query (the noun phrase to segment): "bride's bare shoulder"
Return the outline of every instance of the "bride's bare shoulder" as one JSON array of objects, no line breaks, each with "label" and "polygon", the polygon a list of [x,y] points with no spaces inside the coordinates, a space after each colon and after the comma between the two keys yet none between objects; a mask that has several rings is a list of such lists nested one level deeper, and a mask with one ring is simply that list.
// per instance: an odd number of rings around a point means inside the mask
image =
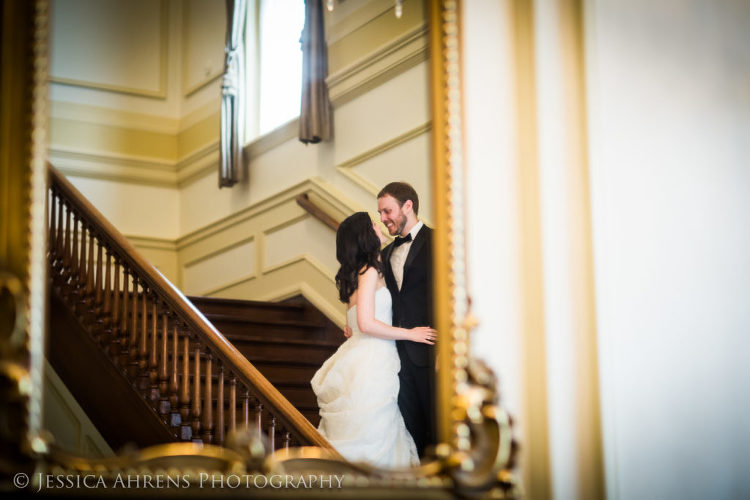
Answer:
[{"label": "bride's bare shoulder", "polygon": [[373,275],[380,276],[379,272],[374,267],[370,266],[364,266],[359,270],[359,275],[362,277],[366,277],[371,278]]}]

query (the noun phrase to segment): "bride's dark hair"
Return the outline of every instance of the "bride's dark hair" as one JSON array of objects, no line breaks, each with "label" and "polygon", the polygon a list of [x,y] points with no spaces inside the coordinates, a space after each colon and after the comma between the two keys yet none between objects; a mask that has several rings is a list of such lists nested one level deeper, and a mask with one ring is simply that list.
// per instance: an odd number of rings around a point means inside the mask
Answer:
[{"label": "bride's dark hair", "polygon": [[372,221],[366,212],[357,212],[344,220],[339,226],[336,236],[336,257],[341,266],[336,275],[335,279],[341,302],[348,303],[349,299],[358,286],[358,274],[363,273],[370,267],[375,268],[381,274],[383,270],[383,266],[379,258],[381,243],[372,226]]}]

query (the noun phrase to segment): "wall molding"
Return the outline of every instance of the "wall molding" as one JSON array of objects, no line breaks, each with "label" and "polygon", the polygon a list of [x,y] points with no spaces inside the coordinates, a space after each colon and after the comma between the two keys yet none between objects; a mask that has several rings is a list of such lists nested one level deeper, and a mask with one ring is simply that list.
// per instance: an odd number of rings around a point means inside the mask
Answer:
[{"label": "wall molding", "polygon": [[204,291],[196,295],[205,296],[212,296],[215,294],[239,285],[258,279],[258,275],[254,272],[253,274],[247,275],[225,283],[217,287],[211,288]]},{"label": "wall molding", "polygon": [[182,268],[189,268],[207,260],[220,255],[245,244],[252,242],[253,244],[257,244],[254,234],[247,237],[236,241],[235,241],[228,245],[223,246],[213,251],[204,254],[183,264]]},{"label": "wall molding", "polygon": [[160,18],[159,77],[158,89],[154,90],[143,89],[78,79],[52,76],[50,74],[49,82],[57,84],[87,88],[143,97],[162,99],[163,100],[167,98],[167,83],[169,36],[169,15],[168,0],[160,0]]},{"label": "wall molding", "polygon": [[[306,219],[311,216],[307,213],[303,211],[296,216],[288,219],[280,223],[267,228],[261,231],[262,236],[264,239],[268,236],[276,232],[280,231]],[[286,200],[289,201],[290,199]]]},{"label": "wall molding", "polygon": [[273,290],[267,294],[259,297],[257,300],[275,302],[291,298],[297,295],[301,295],[311,303],[329,319],[343,329],[346,324],[346,312],[341,310],[341,307],[336,308],[314,288],[303,281],[297,285]]},{"label": "wall molding", "polygon": [[175,187],[179,184],[174,162],[162,159],[89,151],[61,146],[51,145],[49,149],[49,158],[51,163],[66,176],[80,177],[143,185],[163,187]]},{"label": "wall molding", "polygon": [[178,261],[188,262],[180,265],[180,275],[189,267],[213,257],[220,256],[229,250],[250,240],[255,241],[255,255],[253,272],[222,283],[211,284],[202,289],[198,281],[188,293],[209,296],[243,297],[255,300],[278,301],[300,293],[335,323],[344,324],[345,316],[336,302],[335,287],[335,269],[330,269],[311,253],[303,251],[281,262],[271,264],[267,262],[266,236],[302,221],[311,220],[311,216],[296,204],[295,197],[301,193],[308,193],[324,201],[333,212],[342,216],[356,210],[353,204],[325,182],[314,178],[297,184],[281,193],[261,201],[243,210],[208,225],[176,241]]},{"label": "wall molding", "polygon": [[335,166],[337,171],[368,192],[376,197],[381,188],[375,185],[367,179],[356,172],[354,168],[370,159],[374,158],[383,153],[422,135],[429,132],[432,127],[431,120],[422,124],[377,145]]},{"label": "wall molding", "polygon": [[184,98],[188,98],[203,88],[222,78],[225,72],[221,71],[223,72],[213,73],[200,82],[187,89],[186,90],[183,95]]},{"label": "wall molding", "polygon": [[299,123],[299,116],[272,130],[261,136],[254,139],[243,147],[243,151],[246,160],[257,157],[275,148],[288,141],[298,137]]},{"label": "wall molding", "polygon": [[294,185],[238,211],[228,215],[178,238],[176,244],[178,251],[190,246],[257,216],[276,207],[294,200],[297,195],[307,192],[314,192],[342,214],[348,214],[363,209],[321,179],[311,178]]},{"label": "wall molding", "polygon": [[281,270],[303,261],[311,265],[316,269],[333,284],[335,285],[335,275],[313,256],[307,253],[304,253],[280,263],[269,266],[264,266],[261,270],[261,275],[268,275],[280,270]]},{"label": "wall molding", "polygon": [[214,100],[205,103],[189,111],[179,119],[179,124],[177,132],[181,133],[187,129],[220,113],[221,105],[220,97],[217,96]]},{"label": "wall molding", "polygon": [[345,103],[359,96],[401,73],[427,60],[429,55],[426,24],[422,24],[375,51],[334,73],[326,79],[332,103],[334,107]]},{"label": "wall molding", "polygon": [[[389,0],[358,0],[363,5],[352,6],[337,0],[338,4],[334,10],[326,15],[332,21],[326,25],[326,42],[330,45],[343,38],[380,16],[393,11],[394,7],[393,2]],[[356,9],[349,11],[346,9]]]},{"label": "wall molding", "polygon": [[190,50],[190,38],[187,31],[191,21],[191,12],[189,7],[189,3],[185,2],[182,6],[180,35],[182,44],[181,57],[182,61],[181,76],[181,84],[182,96],[186,98],[223,76],[224,72],[224,64],[219,68],[191,84],[189,81],[190,65],[190,57],[188,57]]},{"label": "wall molding", "polygon": [[178,160],[172,161],[162,159],[91,151],[55,145],[50,146],[49,151],[50,162],[64,174],[69,176],[80,177],[151,186],[177,188],[182,187],[209,174],[217,168],[219,157],[219,141],[214,141],[206,145]]},{"label": "wall molding", "polygon": [[50,100],[50,118],[54,118],[119,128],[129,129],[173,135],[179,135],[191,127],[220,114],[220,100],[217,98],[211,102],[207,102],[179,117],[172,117],[164,115],[153,115],[129,111],[116,108],[110,108],[60,100]]},{"label": "wall molding", "polygon": [[177,176],[176,185],[181,188],[191,183],[208,175],[212,172],[218,172],[218,167],[220,151],[220,142],[217,140],[193,152],[176,162],[176,166]]},{"label": "wall molding", "polygon": [[124,235],[136,248],[145,248],[157,250],[163,250],[176,252],[177,248],[174,239],[170,239],[130,235]]},{"label": "wall molding", "polygon": [[160,115],[151,115],[118,109],[64,101],[54,101],[50,100],[50,118],[55,118],[112,127],[175,135],[179,133],[183,120],[176,118]]}]

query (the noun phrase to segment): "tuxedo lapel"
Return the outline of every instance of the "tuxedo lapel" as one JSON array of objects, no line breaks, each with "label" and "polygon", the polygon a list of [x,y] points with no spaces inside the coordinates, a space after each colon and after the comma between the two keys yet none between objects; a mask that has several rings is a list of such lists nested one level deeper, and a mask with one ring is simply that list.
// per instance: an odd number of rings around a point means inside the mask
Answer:
[{"label": "tuxedo lapel", "polygon": [[424,245],[429,243],[430,238],[429,231],[431,229],[424,225],[421,230],[418,232],[416,237],[410,247],[409,252],[405,261],[403,273],[402,286],[407,277],[408,271],[417,255],[421,252]]},{"label": "tuxedo lapel", "polygon": [[384,266],[384,275],[386,284],[392,295],[398,292],[398,288],[396,283],[394,274],[390,262],[392,253],[395,246],[391,243],[382,250],[381,256],[382,262]]}]

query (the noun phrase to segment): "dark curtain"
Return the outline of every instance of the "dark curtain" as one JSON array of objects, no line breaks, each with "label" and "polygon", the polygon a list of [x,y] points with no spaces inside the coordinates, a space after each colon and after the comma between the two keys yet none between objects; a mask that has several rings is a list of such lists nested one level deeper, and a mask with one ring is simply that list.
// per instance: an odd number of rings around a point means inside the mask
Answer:
[{"label": "dark curtain", "polygon": [[237,183],[241,175],[242,163],[242,133],[244,121],[244,114],[242,104],[242,93],[244,81],[244,65],[243,38],[245,27],[246,0],[227,0],[227,32],[225,52],[226,56],[225,69],[222,84],[219,179],[219,187],[230,187]]},{"label": "dark curtain", "polygon": [[331,105],[327,85],[325,81],[328,74],[327,51],[324,29],[324,9],[322,0],[305,0],[305,24],[301,38],[303,58],[301,108],[299,122],[299,140],[304,143],[317,143],[323,140],[330,140],[333,134]]}]

